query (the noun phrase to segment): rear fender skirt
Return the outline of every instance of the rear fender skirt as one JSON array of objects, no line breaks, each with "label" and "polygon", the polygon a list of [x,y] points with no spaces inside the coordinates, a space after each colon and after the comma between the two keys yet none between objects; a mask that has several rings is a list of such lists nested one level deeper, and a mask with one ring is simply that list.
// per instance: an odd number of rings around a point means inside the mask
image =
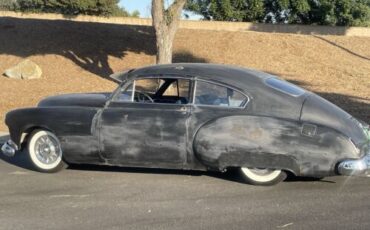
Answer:
[{"label": "rear fender skirt", "polygon": [[218,165],[219,170],[223,170],[229,167],[238,167],[259,168],[280,169],[291,172],[295,175],[300,175],[300,170],[299,166],[294,158],[290,156],[278,154],[268,153],[256,153],[250,152],[242,153],[234,152],[236,153],[221,154]]},{"label": "rear fender skirt", "polygon": [[334,130],[323,126],[315,126],[314,132],[309,133],[301,132],[304,124],[297,121],[280,119],[271,117],[249,116],[230,116],[218,119],[201,127],[197,133],[194,140],[193,145],[195,156],[204,164],[208,167],[221,169],[229,167],[252,167],[282,169],[292,172],[298,176],[311,176],[334,175],[334,165],[342,159],[359,157],[352,144],[348,138]]}]

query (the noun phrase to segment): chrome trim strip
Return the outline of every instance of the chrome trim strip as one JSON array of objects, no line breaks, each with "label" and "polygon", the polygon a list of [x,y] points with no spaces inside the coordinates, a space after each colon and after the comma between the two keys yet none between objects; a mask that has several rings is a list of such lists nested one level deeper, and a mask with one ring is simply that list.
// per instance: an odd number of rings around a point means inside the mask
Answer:
[{"label": "chrome trim strip", "polygon": [[133,81],[132,91],[131,102],[134,102],[135,95],[136,85],[136,80]]},{"label": "chrome trim strip", "polygon": [[195,98],[196,94],[197,84],[198,80],[196,79],[192,80],[194,81],[193,87],[194,87],[193,91],[192,100],[192,104],[194,107],[195,103]]}]

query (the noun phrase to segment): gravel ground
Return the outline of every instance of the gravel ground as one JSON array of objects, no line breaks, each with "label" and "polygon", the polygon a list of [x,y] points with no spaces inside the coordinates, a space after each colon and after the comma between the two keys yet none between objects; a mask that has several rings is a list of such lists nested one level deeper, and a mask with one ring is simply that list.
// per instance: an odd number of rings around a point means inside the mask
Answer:
[{"label": "gravel ground", "polygon": [[[8,130],[3,122],[6,111],[17,108],[35,106],[39,100],[47,96],[72,92],[111,91],[116,85],[105,78],[110,74],[120,70],[152,64],[155,59],[155,37],[151,28],[146,27],[77,22],[0,18],[0,68],[0,74],[26,57],[39,64],[43,71],[43,79],[24,81],[0,77],[0,130]],[[361,119],[370,123],[370,39],[366,37],[315,36],[250,32],[225,32],[194,30],[179,30],[174,43],[174,61],[179,62],[206,62],[232,64],[253,68],[277,74],[294,83],[318,93]]]}]

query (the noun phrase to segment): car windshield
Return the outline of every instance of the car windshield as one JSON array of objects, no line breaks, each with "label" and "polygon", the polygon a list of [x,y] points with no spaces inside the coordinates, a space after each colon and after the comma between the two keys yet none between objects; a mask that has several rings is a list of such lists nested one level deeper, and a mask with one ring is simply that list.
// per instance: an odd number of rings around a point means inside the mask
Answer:
[{"label": "car windshield", "polygon": [[282,92],[290,95],[296,97],[303,95],[305,92],[305,90],[297,86],[286,81],[281,80],[277,78],[269,78],[265,81],[268,86]]}]

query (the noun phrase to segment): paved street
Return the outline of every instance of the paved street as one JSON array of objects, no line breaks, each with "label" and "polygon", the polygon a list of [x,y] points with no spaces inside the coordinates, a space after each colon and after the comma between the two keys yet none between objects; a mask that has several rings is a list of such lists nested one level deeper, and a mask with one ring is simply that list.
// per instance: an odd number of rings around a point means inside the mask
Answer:
[{"label": "paved street", "polygon": [[353,178],[335,177],[322,181],[306,181],[292,180],[273,187],[258,187],[241,184],[234,171],[224,174],[212,173],[187,172],[164,170],[133,169],[110,167],[96,167],[86,166],[74,167],[55,174],[42,174],[30,170],[25,157],[20,155],[12,159],[1,156],[0,161],[0,229],[153,229],[370,229],[370,178]]}]

